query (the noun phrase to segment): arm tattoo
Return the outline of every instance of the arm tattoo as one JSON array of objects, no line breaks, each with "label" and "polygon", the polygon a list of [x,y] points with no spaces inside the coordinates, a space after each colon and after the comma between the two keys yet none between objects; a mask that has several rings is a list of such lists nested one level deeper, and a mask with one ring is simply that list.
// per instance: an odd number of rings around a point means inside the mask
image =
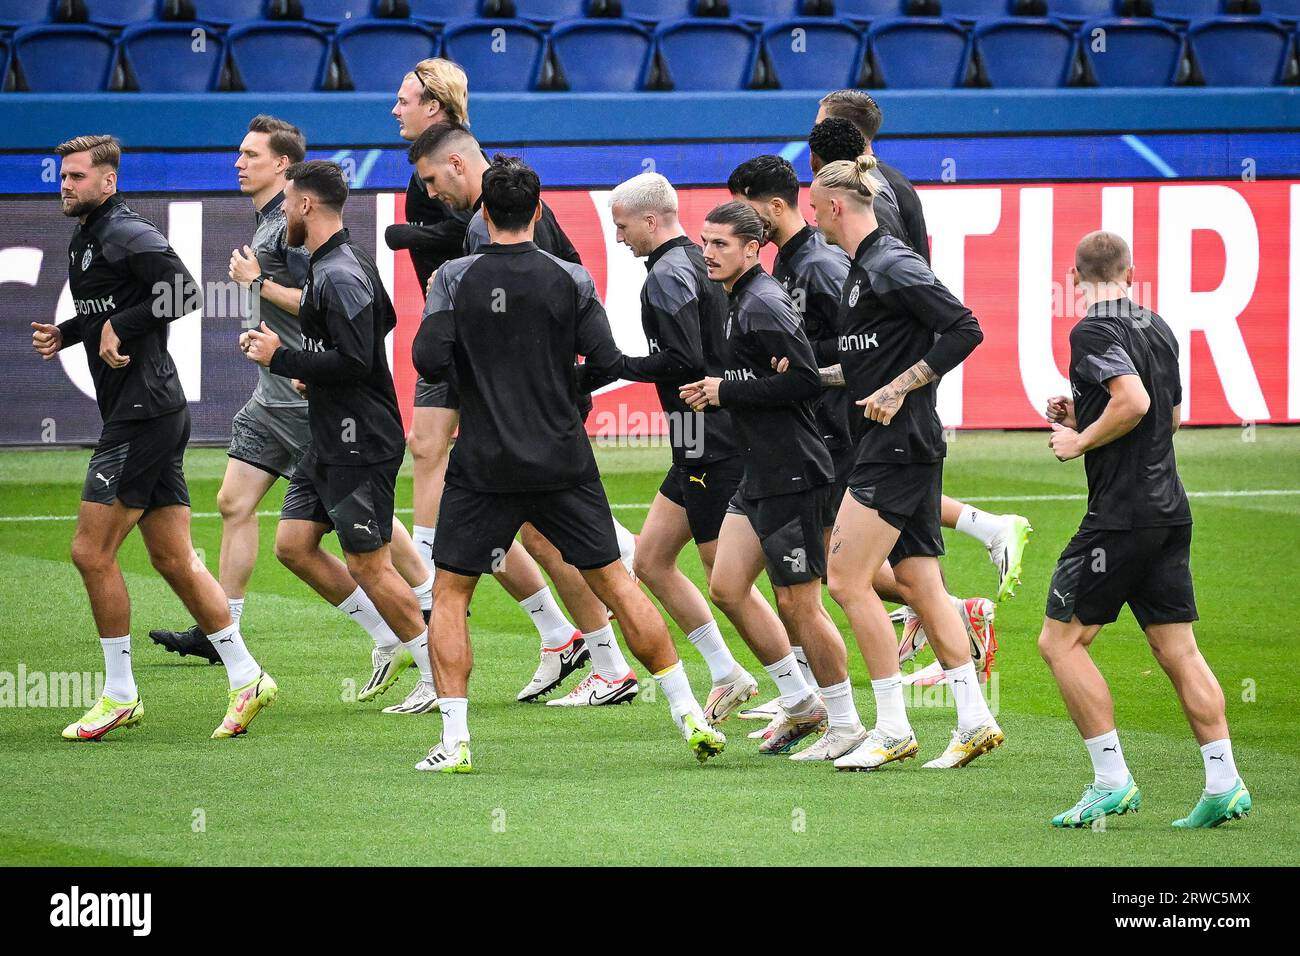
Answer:
[{"label": "arm tattoo", "polygon": [[845,386],[845,380],[841,364],[835,365],[819,369],[819,375],[822,386],[827,387],[841,387]]}]

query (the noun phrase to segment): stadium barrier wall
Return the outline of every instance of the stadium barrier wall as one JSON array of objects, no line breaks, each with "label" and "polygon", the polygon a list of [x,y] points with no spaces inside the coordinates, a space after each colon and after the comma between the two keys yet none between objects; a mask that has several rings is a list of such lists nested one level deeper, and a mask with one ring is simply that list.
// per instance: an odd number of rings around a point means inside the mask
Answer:
[{"label": "stadium barrier wall", "polygon": [[[1087,231],[1105,227],[1129,238],[1135,254],[1135,298],[1163,314],[1178,335],[1182,351],[1185,418],[1191,424],[1300,421],[1300,179],[1196,182],[1062,182],[954,184],[919,189],[930,228],[934,271],[980,318],[986,341],[964,366],[945,377],[940,390],[940,416],[950,427],[1043,427],[1040,410],[1048,396],[1067,393],[1068,333],[1081,312],[1067,279],[1075,242]],[[85,443],[96,439],[100,426],[82,347],[42,363],[29,349],[29,321],[61,321],[73,314],[65,264],[69,226],[50,199],[0,199],[0,313],[3,317],[0,444]],[[128,202],[162,229],[208,294],[204,310],[172,323],[170,346],[192,405],[195,441],[225,442],[234,413],[252,392],[256,372],[235,346],[248,309],[225,278],[230,249],[243,246],[251,232],[252,212],[245,197],[128,196]],[[631,354],[645,354],[637,304],[644,264],[615,242],[604,190],[554,190],[544,194],[595,278],[620,346]],[[400,315],[389,349],[404,413],[409,415],[414,379],[408,351],[420,318],[423,297],[406,254],[390,252],[381,240],[387,224],[404,220],[404,194],[386,191],[353,195],[345,216],[354,237],[372,249]],[[601,392],[587,426],[596,436],[661,435],[663,423],[651,386],[623,384]],[[695,237],[708,209],[729,196],[717,187],[681,189],[683,224]]]}]

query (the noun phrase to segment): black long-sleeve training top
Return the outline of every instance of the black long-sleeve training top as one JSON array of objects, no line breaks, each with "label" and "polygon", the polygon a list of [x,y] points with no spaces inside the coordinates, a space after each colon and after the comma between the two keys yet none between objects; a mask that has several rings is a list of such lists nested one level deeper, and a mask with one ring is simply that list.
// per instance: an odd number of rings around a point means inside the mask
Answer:
[{"label": "black long-sleeve training top", "polygon": [[[103,422],[154,418],[184,408],[187,402],[173,361],[167,349],[168,323],[185,314],[202,309],[202,291],[160,231],[150,221],[132,211],[116,193],[91,212],[74,231],[69,246],[69,282],[77,316],[58,325],[64,349],[83,342]],[[98,356],[104,324],[109,321],[120,340],[119,353],[130,358],[129,364],[114,370]]]},{"label": "black long-sleeve training top", "polygon": [[[854,403],[876,392],[923,359],[938,377],[960,364],[984,338],[974,315],[938,280],[923,259],[899,239],[878,228],[863,239],[854,256],[835,321],[840,359],[850,400]],[[858,463],[881,462],[912,463],[940,461],[947,453],[936,408],[937,379],[906,395],[899,411],[887,426],[865,419],[859,406],[853,418]]]},{"label": "black long-sleeve training top", "polygon": [[[771,275],[783,286],[803,318],[805,331],[819,366],[829,366],[838,363],[837,339],[834,322],[843,288],[849,269],[849,257],[844,251],[827,243],[821,233],[808,224],[779,248]],[[850,407],[844,387],[824,388],[817,406],[817,423],[830,451],[838,451],[850,445],[849,411]]]},{"label": "black long-sleeve training top", "polygon": [[930,258],[929,237],[922,204],[912,183],[901,171],[885,163],[877,161],[877,168],[890,188],[898,214],[901,230],[897,235],[901,239],[929,264]]},{"label": "black long-sleeve training top", "polygon": [[[799,314],[783,288],[757,264],[737,280],[731,289],[722,352],[724,372],[719,388],[719,406],[730,411],[745,470],[740,492],[747,497],[758,498],[803,491],[829,483],[833,478],[832,460],[815,421],[814,408],[821,390],[817,365]],[[788,357],[790,366],[783,374],[773,370],[771,358]]]},{"label": "black long-sleeve training top", "polygon": [[462,255],[467,225],[471,211],[458,212],[442,201],[429,196],[425,183],[414,173],[407,187],[405,209],[406,223],[393,223],[385,230],[385,242],[391,250],[408,250],[422,293],[426,289],[430,275],[445,262]]},{"label": "black long-sleeve training top", "polygon": [[542,250],[533,242],[483,245],[477,253],[448,263],[438,270],[412,350],[415,368],[427,381],[451,380],[460,396],[460,436],[452,450],[446,476],[447,484],[480,491],[507,493],[564,489],[600,477],[578,405],[578,388],[573,369],[576,355],[583,354],[597,375],[616,375],[622,361],[592,279],[585,269]]},{"label": "black long-sleeve training top", "polygon": [[[707,376],[722,376],[722,360],[718,350],[729,305],[727,295],[720,283],[709,280],[700,247],[683,235],[662,243],[646,258],[647,278],[640,293],[641,319],[650,354],[643,356],[624,356],[617,378],[654,383],[663,411],[668,416],[673,462],[679,464],[706,464],[733,457],[738,453],[729,413],[719,408],[707,414],[693,411],[679,396],[679,386]],[[581,382],[589,389],[606,383],[592,379],[589,367],[580,365]]]},{"label": "black long-sleeve training top", "polygon": [[313,252],[299,312],[303,336],[303,350],[278,347],[269,366],[277,374],[306,382],[310,432],[313,450],[322,463],[354,466],[390,461],[405,454],[405,437],[385,347],[385,337],[396,325],[396,314],[370,254],[350,240],[348,229],[341,229]]}]

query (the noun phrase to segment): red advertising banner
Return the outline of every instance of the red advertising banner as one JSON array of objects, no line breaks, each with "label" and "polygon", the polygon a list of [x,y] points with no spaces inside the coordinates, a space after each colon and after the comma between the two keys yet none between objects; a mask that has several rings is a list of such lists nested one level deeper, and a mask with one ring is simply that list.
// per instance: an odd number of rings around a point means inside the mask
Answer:
[{"label": "red advertising banner", "polygon": [[[1075,242],[1087,232],[1104,227],[1127,238],[1135,256],[1133,299],[1163,315],[1180,339],[1184,386],[1184,415],[1189,424],[1300,421],[1300,184],[1287,181],[1175,182],[951,185],[920,190],[931,238],[932,262],[938,277],[974,311],[985,331],[984,343],[962,368],[945,377],[940,393],[940,415],[949,427],[1031,427],[1045,425],[1040,410],[1048,396],[1067,392],[1068,333],[1083,309],[1068,280]],[[554,191],[545,196],[595,278],[620,346],[631,354],[645,354],[637,302],[644,264],[615,242],[605,192]],[[588,429],[604,435],[663,433],[653,389],[624,383],[598,394]],[[405,254],[396,254],[392,266],[401,321],[394,353],[408,354],[422,299]],[[697,236],[707,210],[730,197],[721,188],[680,191],[681,217],[688,235]],[[409,407],[414,372],[398,357],[399,391]],[[401,221],[403,197],[394,195],[391,216]],[[766,248],[763,259],[769,266],[774,250]],[[376,218],[385,220],[384,196]]]}]

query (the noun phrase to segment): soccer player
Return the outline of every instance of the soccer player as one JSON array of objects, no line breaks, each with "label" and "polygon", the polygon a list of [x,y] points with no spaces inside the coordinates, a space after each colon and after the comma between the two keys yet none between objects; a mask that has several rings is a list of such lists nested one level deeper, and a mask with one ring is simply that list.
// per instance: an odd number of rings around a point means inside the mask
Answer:
[{"label": "soccer player", "polygon": [[828,241],[853,254],[835,325],[846,388],[865,419],[855,459],[831,538],[828,582],[833,599],[845,610],[870,673],[877,706],[877,723],[864,743],[835,762],[837,768],[862,770],[913,757],[919,748],[906,714],[894,630],[872,582],[876,572],[888,559],[898,585],[923,624],[956,701],[958,725],[944,754],[925,765],[934,768],[958,768],[1003,743],[1003,736],[983,698],[962,620],[944,586],[937,558],[944,553],[940,516],[943,461],[946,450],[936,410],[936,379],[962,362],[983,338],[976,318],[937,280],[922,257],[879,227],[872,208],[880,182],[871,173],[875,157],[854,160],[826,164],[814,180],[810,196],[817,223]]},{"label": "soccer player", "polygon": [[[310,441],[307,404],[293,382],[259,365],[257,385],[251,398],[234,418],[226,471],[217,499],[222,519],[220,578],[234,621],[240,622],[258,551],[258,506],[278,477],[291,478],[295,464]],[[307,250],[288,245],[284,204],[285,170],[305,157],[305,139],[298,128],[276,117],[261,114],[251,120],[236,161],[240,191],[251,197],[255,211],[255,230],[251,245],[231,252],[229,277],[251,291],[252,328],[265,321],[289,348],[302,348],[302,336],[297,312],[309,265]],[[363,703],[385,692],[411,662],[408,655],[398,653],[401,643],[384,622],[363,590],[353,583],[342,600],[331,600],[343,614],[367,631],[374,642],[371,676],[356,698]],[[400,521],[393,519],[393,561],[412,588],[427,615],[432,599],[432,578]],[[197,625],[185,631],[151,630],[151,639],[171,651],[218,659],[216,650]],[[331,555],[332,578],[342,579],[347,569]],[[294,560],[286,542],[281,543],[281,559]],[[316,550],[314,542],[302,541],[308,552]],[[333,588],[325,596],[338,596]]]},{"label": "soccer player", "polygon": [[444,265],[436,275],[413,351],[416,368],[431,381],[451,380],[459,393],[465,428],[451,453],[441,513],[445,520],[435,545],[434,663],[441,692],[442,738],[416,768],[441,772],[468,772],[471,768],[467,688],[472,659],[465,613],[480,575],[489,572],[526,521],[558,545],[565,561],[577,567],[601,601],[614,610],[635,655],[653,674],[668,699],[673,719],[700,761],[723,751],[725,737],[707,725],[662,619],[622,566],[613,520],[578,407],[574,361],[581,353],[601,373],[615,369],[622,360],[587,270],[541,250],[532,238],[542,213],[537,173],[515,158],[498,156],[482,179],[482,208],[491,241],[480,252]]},{"label": "soccer player", "polygon": [[[727,312],[727,297],[721,286],[709,279],[700,248],[687,237],[678,219],[678,198],[671,184],[659,173],[643,173],[616,186],[609,199],[617,239],[637,256],[646,258],[647,277],[640,294],[642,327],[651,353],[644,357],[626,356],[614,379],[654,382],[670,431],[672,463],[650,507],[636,548],[635,571],[704,658],[713,684],[703,713],[714,726],[757,693],[757,682],[741,667],[725,643],[705,598],[677,566],[678,557],[688,541],[693,539],[707,578],[714,564],[719,532],[730,501],[744,472],[727,412],[707,414],[694,411],[679,398],[678,387],[708,374],[720,375],[722,367],[718,349]],[[746,600],[762,603],[763,597],[752,588]],[[585,379],[593,366],[578,366]],[[588,389],[605,383],[588,381]]]},{"label": "soccer player", "polygon": [[[982,511],[958,500],[942,496],[942,525],[975,538],[983,544],[999,575],[997,602],[1012,597],[1021,577],[1024,552],[1032,529],[1026,517],[1012,514],[1000,515]],[[930,259],[929,239],[922,205],[914,187],[901,171],[878,160],[871,174],[883,185],[876,208],[878,222],[909,246],[928,263]],[[822,98],[816,118],[818,125],[830,118],[846,119],[862,135],[864,150],[849,154],[832,152],[831,145],[844,143],[843,128],[834,126],[827,130],[813,129],[815,137],[819,161],[854,160],[864,153],[874,155],[873,142],[883,122],[883,116],[875,99],[863,90],[846,89],[832,92]],[[916,634],[918,645],[924,634]]]},{"label": "soccer player", "polygon": [[[519,535],[523,546],[512,544],[496,575],[499,581],[503,574],[535,573],[537,563],[546,569],[580,631],[566,639],[557,630],[543,635],[539,666],[532,680],[516,696],[521,701],[535,700],[556,687],[585,654],[590,654],[593,672],[564,696],[547,702],[548,706],[610,705],[632,700],[640,689],[634,672],[627,664],[614,633],[606,606],[597,598],[577,568],[565,562],[558,550],[528,522]],[[453,208],[473,213],[465,237],[464,254],[473,254],[490,241],[482,211],[484,176],[490,163],[476,139],[463,127],[444,123],[431,126],[414,143],[407,154],[427,188]],[[538,248],[572,264],[580,264],[578,254],[543,200],[533,238]],[[634,537],[615,520],[621,558],[630,572]],[[584,420],[592,405],[589,394],[579,395],[579,411]],[[447,383],[449,400],[455,401],[454,383]],[[572,655],[573,664],[566,663],[566,655]]]},{"label": "soccer player", "polygon": [[[861,435],[861,414],[852,414],[839,363],[835,320],[849,267],[849,257],[843,250],[826,242],[822,234],[805,221],[799,207],[799,183],[793,166],[780,156],[764,155],[744,162],[733,171],[728,184],[734,198],[753,207],[765,224],[768,240],[778,247],[772,275],[785,288],[800,313],[822,375],[824,387],[817,408],[817,421],[833,460],[836,478],[835,501],[842,499],[855,459],[856,437]],[[996,641],[993,625],[995,606],[985,598],[952,598],[967,628],[979,669],[990,673]],[[873,585],[885,600],[906,604],[887,562],[876,572]],[[915,655],[925,640],[913,614],[904,627],[905,660]],[[742,716],[774,718],[779,701],[745,711]],[[793,648],[806,672],[806,660],[800,647]],[[852,135],[861,139],[852,125],[845,123]],[[875,209],[889,208],[878,200]]]},{"label": "soccer player", "polygon": [[182,462],[190,432],[190,414],[176,369],[167,350],[168,323],[202,306],[202,292],[157,227],[129,209],[116,190],[121,146],[112,135],[86,135],[59,144],[62,212],[79,220],[69,245],[69,284],[77,316],[56,326],[32,322],[34,348],[47,361],[60,350],[83,342],[104,427],[88,467],[71,555],[83,578],[102,645],[106,676],[103,696],[81,718],[62,730],[65,740],[98,740],[114,729],[140,724],[145,712],[131,667],[130,599],[116,556],[129,531],[138,526],[152,563],[209,637],[227,670],[230,690],[227,713],[211,737],[226,738],[245,734],[256,715],[276,698],[277,685],[248,651],[218,583],[195,554],[190,533],[190,503]]},{"label": "soccer player", "polygon": [[[436,698],[427,646],[427,629],[416,597],[392,565],[389,543],[392,539],[394,490],[406,443],[383,339],[396,326],[396,316],[372,258],[351,240],[341,220],[348,189],[339,165],[318,160],[293,164],[285,170],[284,204],[288,245],[306,247],[312,254],[299,309],[303,348],[288,348],[266,323],[241,335],[241,345],[249,359],[279,376],[306,383],[311,442],[296,466],[284,499],[276,543],[277,558],[336,607],[356,594],[357,585],[413,658],[421,678],[397,713],[423,713],[435,706]],[[324,534],[335,531],[346,560],[346,567],[319,548]]]},{"label": "soccer player", "polygon": [[1087,234],[1077,245],[1072,277],[1089,308],[1070,333],[1069,377],[1072,395],[1050,398],[1045,412],[1054,429],[1048,444],[1060,462],[1083,456],[1088,489],[1087,511],[1078,531],[1062,553],[1052,578],[1039,646],[1093,762],[1094,778],[1075,805],[1051,819],[1053,827],[1079,827],[1110,814],[1138,810],[1142,796],[1126,764],[1117,733],[1111,693],[1089,654],[1090,643],[1127,603],[1145,633],[1154,656],[1169,677],[1200,747],[1205,769],[1205,789],[1191,813],[1172,824],[1179,828],[1213,827],[1250,813],[1253,801],[1236,769],[1226,718],[1224,693],[1194,640],[1193,624],[1198,618],[1189,560],[1193,516],[1177,470],[1173,438],[1180,425],[1182,393],[1176,338],[1163,318],[1128,299],[1134,269],[1128,245],[1120,236],[1102,231]]},{"label": "soccer player", "polygon": [[[825,531],[832,523],[835,508],[833,463],[813,413],[821,389],[816,362],[797,310],[782,287],[764,271],[757,257],[767,230],[750,205],[734,201],[715,207],[707,216],[702,230],[704,257],[711,278],[722,283],[730,298],[722,345],[723,377],[709,376],[681,387],[680,398],[697,411],[711,406],[729,410],[744,461],[744,477],[724,519],[710,584],[710,595],[735,626],[778,687],[782,709],[759,748],[765,754],[785,753],[807,735],[827,730],[820,739],[791,758],[797,760],[834,760],[867,738],[854,706],[844,643],[822,603],[822,579],[826,570]],[[776,595],[777,614],[765,603],[747,599],[758,575],[765,569]],[[796,662],[789,634],[804,648],[816,685],[810,685]],[[775,356],[788,357],[784,372],[773,368]]]},{"label": "soccer player", "polygon": [[[413,461],[414,520],[413,537],[430,571],[434,570],[432,553],[449,446],[459,418],[455,397],[444,384],[431,384],[420,378],[416,383],[411,431],[407,438]],[[534,561],[516,544],[496,578],[527,614],[538,632],[542,650],[538,672],[517,699],[529,701],[549,692],[590,658],[584,639],[564,615]],[[432,194],[414,170],[406,192],[406,222],[389,226],[384,236],[390,249],[407,249],[422,291],[427,290],[431,275],[442,263],[462,255],[470,209],[454,209]],[[413,143],[429,127],[445,122],[468,126],[468,94],[466,73],[449,59],[431,58],[419,62],[403,79],[392,111],[403,139]]]}]

